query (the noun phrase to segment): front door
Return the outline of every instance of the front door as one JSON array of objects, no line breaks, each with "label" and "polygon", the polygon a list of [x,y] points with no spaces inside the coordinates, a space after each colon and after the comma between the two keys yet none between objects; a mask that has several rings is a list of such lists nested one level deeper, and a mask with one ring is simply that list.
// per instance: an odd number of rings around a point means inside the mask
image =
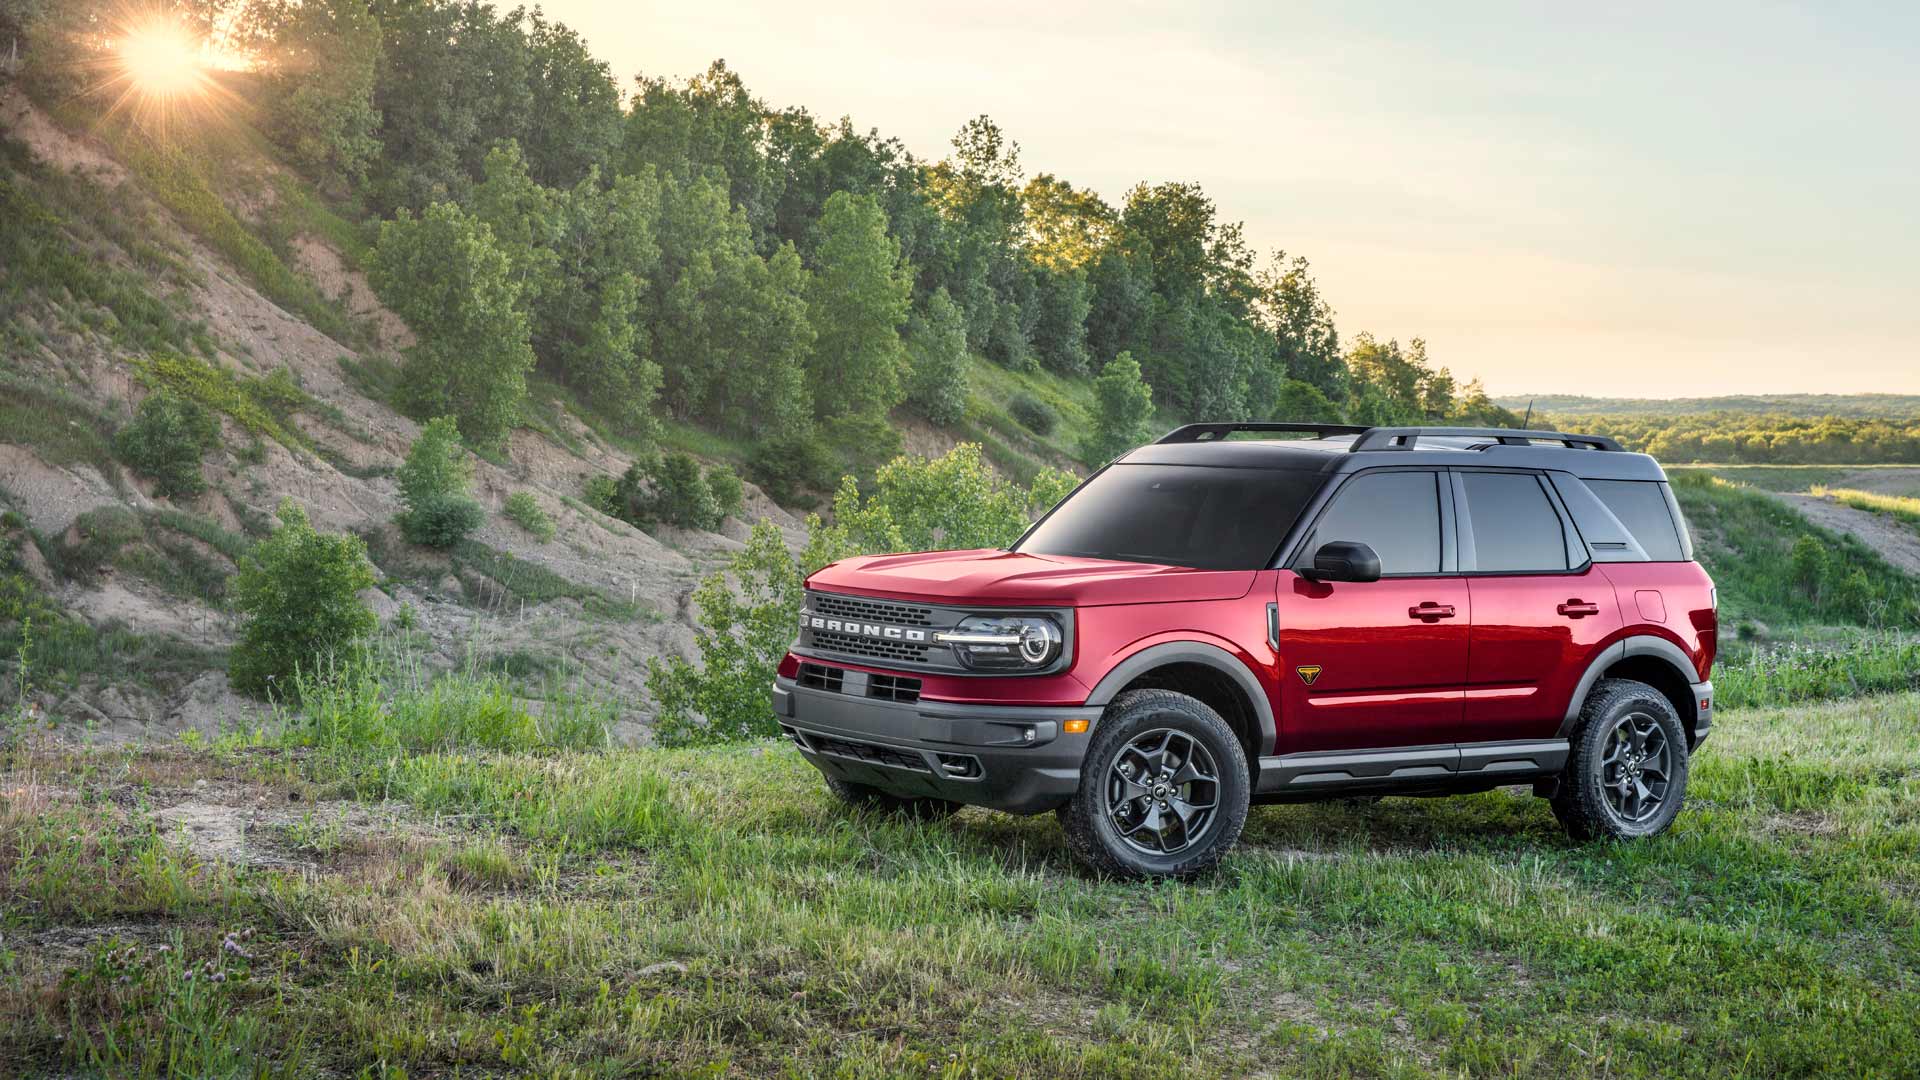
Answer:
[{"label": "front door", "polygon": [[[1282,753],[1451,744],[1458,739],[1467,671],[1471,600],[1466,582],[1458,575],[1450,517],[1451,489],[1437,470],[1386,468],[1353,474],[1336,492],[1316,521],[1293,565],[1278,576],[1276,600],[1281,688],[1279,719]],[[1372,546],[1382,561],[1382,579],[1374,582],[1314,582],[1298,574],[1322,543],[1353,540]]]}]

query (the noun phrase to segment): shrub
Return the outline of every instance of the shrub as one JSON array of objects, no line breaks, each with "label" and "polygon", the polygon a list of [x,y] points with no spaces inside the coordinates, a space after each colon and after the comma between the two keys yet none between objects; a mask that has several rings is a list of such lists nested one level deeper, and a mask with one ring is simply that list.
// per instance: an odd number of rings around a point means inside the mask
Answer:
[{"label": "shrub", "polygon": [[280,527],[242,559],[232,592],[243,621],[240,638],[231,653],[229,671],[234,688],[256,696],[296,694],[295,677],[300,672],[315,674],[376,629],[376,617],[357,594],[376,584],[363,541],[354,536],[316,532],[304,511],[288,499],[279,508]]},{"label": "shrub", "polygon": [[485,513],[467,492],[472,469],[453,417],[439,417],[428,423],[414,443],[406,461],[396,473],[405,509],[396,519],[407,541],[435,548],[450,548],[481,525]]},{"label": "shrub", "polygon": [[654,481],[655,513],[660,519],[682,527],[709,529],[717,528],[721,520],[722,512],[696,461],[683,451],[666,454],[660,464],[660,470]]},{"label": "shrub", "polygon": [[1825,545],[1814,535],[1802,535],[1793,545],[1790,556],[1793,579],[1809,598],[1818,603],[1828,574],[1828,559]]},{"label": "shrub", "polygon": [[149,394],[141,403],[132,421],[115,435],[115,450],[131,467],[155,480],[161,494],[169,497],[197,495],[207,487],[201,468],[202,455],[219,444],[219,423],[217,417],[194,401],[163,392]]},{"label": "shrub", "polygon": [[530,492],[521,491],[510,494],[505,501],[503,509],[506,516],[543,543],[553,539],[557,531],[553,521]]},{"label": "shrub", "polygon": [[582,500],[594,510],[612,517],[618,517],[620,483],[616,478],[602,474],[596,474],[585,477],[582,486]]},{"label": "shrub", "polygon": [[747,473],[772,500],[783,505],[811,506],[814,500],[808,493],[830,490],[836,479],[833,455],[824,443],[814,435],[778,435],[755,444],[746,463]]},{"label": "shrub", "polygon": [[1009,402],[1009,411],[1015,420],[1037,435],[1046,436],[1052,432],[1057,422],[1057,414],[1048,404],[1031,394],[1019,393]]},{"label": "shrub", "polygon": [[722,517],[738,516],[744,508],[744,486],[739,476],[730,465],[720,464],[707,471],[706,482]]},{"label": "shrub", "polygon": [[776,526],[764,521],[755,525],[746,548],[732,559],[727,572],[706,577],[692,595],[700,619],[695,638],[703,662],[697,667],[681,657],[649,658],[647,684],[660,709],[654,735],[661,745],[684,745],[777,735],[774,719],[765,702],[765,689],[793,639],[793,626],[802,596],[802,577]]}]

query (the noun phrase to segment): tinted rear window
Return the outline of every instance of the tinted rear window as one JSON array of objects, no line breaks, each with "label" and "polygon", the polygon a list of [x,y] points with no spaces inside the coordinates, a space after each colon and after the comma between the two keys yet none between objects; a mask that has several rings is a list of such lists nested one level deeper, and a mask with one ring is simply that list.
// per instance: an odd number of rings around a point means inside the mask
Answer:
[{"label": "tinted rear window", "polygon": [[1265,569],[1284,536],[1323,480],[1319,472],[1124,463],[1113,465],[1081,486],[1016,548],[1019,552],[1154,563],[1208,569]]},{"label": "tinted rear window", "polygon": [[1686,559],[1679,533],[1662,483],[1641,481],[1585,480],[1586,484],[1628,530],[1653,561],[1682,561]]}]

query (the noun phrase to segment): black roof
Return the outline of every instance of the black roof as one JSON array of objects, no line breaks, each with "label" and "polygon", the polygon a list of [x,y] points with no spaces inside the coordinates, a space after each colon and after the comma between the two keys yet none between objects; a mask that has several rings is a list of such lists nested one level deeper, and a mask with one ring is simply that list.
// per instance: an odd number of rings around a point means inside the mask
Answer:
[{"label": "black roof", "polygon": [[[1190,424],[1117,459],[1128,463],[1206,465],[1251,468],[1295,469],[1337,474],[1390,465],[1475,466],[1558,470],[1589,479],[1663,480],[1664,472],[1651,456],[1622,450],[1614,441],[1603,437],[1508,429],[1452,428],[1366,428],[1339,425],[1235,424]],[[1271,432],[1300,430],[1316,437],[1300,439],[1229,439],[1235,431]]]}]

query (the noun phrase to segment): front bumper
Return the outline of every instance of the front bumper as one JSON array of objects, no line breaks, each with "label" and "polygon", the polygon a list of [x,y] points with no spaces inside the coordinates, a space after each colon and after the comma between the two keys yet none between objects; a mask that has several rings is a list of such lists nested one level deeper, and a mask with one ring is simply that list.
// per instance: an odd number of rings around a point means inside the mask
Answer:
[{"label": "front bumper", "polygon": [[[772,688],[772,706],[780,727],[808,761],[828,775],[906,797],[932,797],[1019,814],[1041,813],[1064,804],[1078,788],[1081,765],[1100,707],[1023,707],[927,701],[904,702],[869,696],[864,679],[852,679],[839,691],[803,687],[787,677],[777,677]],[[1064,730],[1066,720],[1088,719],[1088,731],[1072,734]]]}]

